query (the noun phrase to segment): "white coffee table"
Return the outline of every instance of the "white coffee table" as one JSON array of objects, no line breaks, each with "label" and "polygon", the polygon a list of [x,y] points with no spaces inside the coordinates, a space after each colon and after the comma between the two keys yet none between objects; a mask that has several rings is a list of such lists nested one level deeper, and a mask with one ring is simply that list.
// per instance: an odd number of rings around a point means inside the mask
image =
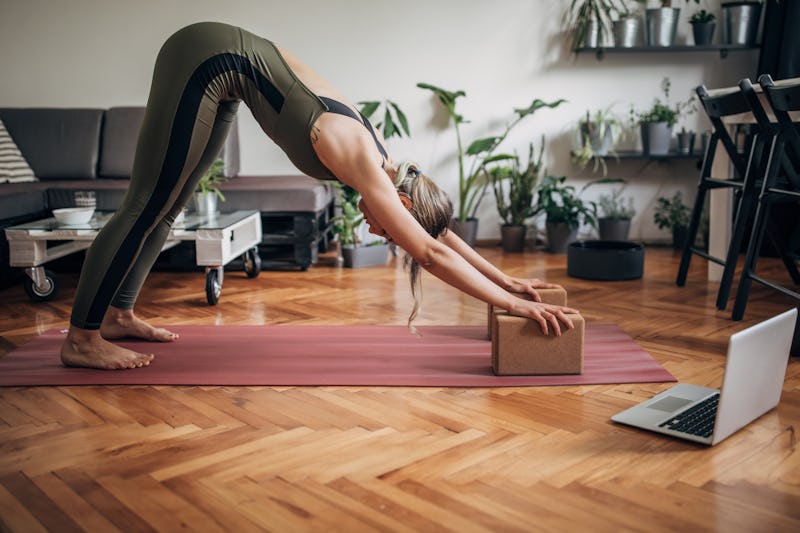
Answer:
[{"label": "white coffee table", "polygon": [[[207,300],[209,305],[214,305],[218,302],[223,282],[224,266],[238,256],[242,256],[246,274],[250,279],[258,276],[262,263],[256,247],[261,241],[262,233],[260,212],[253,210],[243,210],[226,213],[221,213],[213,217],[187,214],[182,221],[174,225],[163,250],[173,247],[182,241],[195,241],[196,265],[205,267]],[[61,225],[53,218],[47,218],[6,228],[5,232],[9,245],[10,266],[23,268],[28,276],[25,286],[26,292],[33,301],[47,301],[55,296],[57,285],[56,275],[43,267],[47,262],[88,248],[99,231],[112,216],[113,212],[96,212],[89,224],[77,225]]]}]

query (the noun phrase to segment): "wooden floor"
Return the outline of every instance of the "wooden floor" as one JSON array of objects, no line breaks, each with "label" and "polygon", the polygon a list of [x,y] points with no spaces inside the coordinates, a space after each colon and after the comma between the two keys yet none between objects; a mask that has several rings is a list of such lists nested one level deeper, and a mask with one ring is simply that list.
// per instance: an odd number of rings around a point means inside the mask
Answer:
[{"label": "wooden floor", "polygon": [[[666,388],[670,384],[650,384],[494,389],[300,387],[49,387],[0,389],[0,531],[285,531],[309,530],[324,531],[800,531],[800,458],[796,434],[800,420],[800,360],[791,359],[780,406],[713,449],[614,425],[609,416]],[[714,307],[716,285],[705,282],[706,262],[694,259],[687,288],[674,286],[678,255],[667,248],[648,248],[644,279],[626,282],[590,282],[566,277],[565,256],[536,252],[505,256],[492,247],[478,250],[506,271],[561,283],[568,289],[570,305],[580,308],[588,321],[615,321],[682,382],[719,387],[729,335],[794,304],[766,288],[755,287],[743,322],[735,322]],[[153,273],[140,299],[139,314],[156,324],[404,324],[412,303],[399,265],[357,270],[337,269],[327,259],[307,272],[264,272],[254,281],[235,271],[227,274],[220,304],[206,306],[202,273]],[[50,328],[66,326],[76,275],[63,275],[61,296],[46,304],[31,304],[19,285],[0,291],[0,356]],[[483,324],[486,307],[425,275],[425,306],[418,324]],[[779,279],[784,274],[772,259],[767,262]]]}]

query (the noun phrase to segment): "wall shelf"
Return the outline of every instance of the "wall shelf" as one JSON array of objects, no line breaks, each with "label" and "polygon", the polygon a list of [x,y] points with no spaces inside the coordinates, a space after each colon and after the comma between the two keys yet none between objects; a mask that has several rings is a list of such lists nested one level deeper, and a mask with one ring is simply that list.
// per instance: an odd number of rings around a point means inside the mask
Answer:
[{"label": "wall shelf", "polygon": [[726,58],[729,52],[756,50],[761,47],[758,45],[739,45],[731,44],[721,45],[679,45],[666,47],[660,46],[612,47],[601,47],[591,48],[583,47],[575,50],[576,53],[594,53],[598,60],[603,60],[605,53],[672,53],[695,52],[719,52],[721,58]]}]

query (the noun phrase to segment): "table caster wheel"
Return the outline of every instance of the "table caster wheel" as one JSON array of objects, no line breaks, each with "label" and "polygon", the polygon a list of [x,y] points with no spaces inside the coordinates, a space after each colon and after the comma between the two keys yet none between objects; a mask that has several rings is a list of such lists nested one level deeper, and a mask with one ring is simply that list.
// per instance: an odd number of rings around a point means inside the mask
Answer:
[{"label": "table caster wheel", "polygon": [[54,273],[48,270],[44,270],[44,276],[38,285],[31,279],[27,278],[24,283],[24,288],[26,293],[32,301],[39,302],[43,302],[51,300],[56,296],[58,286],[55,275]]},{"label": "table caster wheel", "polygon": [[254,278],[258,276],[261,270],[261,259],[259,254],[257,248],[252,248],[244,253],[243,259],[244,261],[244,269],[248,278]]},{"label": "table caster wheel", "polygon": [[217,269],[209,269],[206,274],[206,295],[208,304],[213,306],[218,303],[222,288],[222,283]]}]

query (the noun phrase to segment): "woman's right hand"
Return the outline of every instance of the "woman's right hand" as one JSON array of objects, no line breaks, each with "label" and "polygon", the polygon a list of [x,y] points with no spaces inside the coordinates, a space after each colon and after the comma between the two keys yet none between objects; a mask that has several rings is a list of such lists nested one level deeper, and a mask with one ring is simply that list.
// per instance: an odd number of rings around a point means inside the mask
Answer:
[{"label": "woman's right hand", "polygon": [[573,308],[525,300],[518,298],[514,298],[514,301],[508,311],[511,315],[529,318],[537,322],[545,335],[549,335],[549,331],[551,328],[556,336],[560,336],[562,332],[562,327],[566,326],[567,329],[573,329],[574,325],[567,314],[579,314],[578,310]]}]

